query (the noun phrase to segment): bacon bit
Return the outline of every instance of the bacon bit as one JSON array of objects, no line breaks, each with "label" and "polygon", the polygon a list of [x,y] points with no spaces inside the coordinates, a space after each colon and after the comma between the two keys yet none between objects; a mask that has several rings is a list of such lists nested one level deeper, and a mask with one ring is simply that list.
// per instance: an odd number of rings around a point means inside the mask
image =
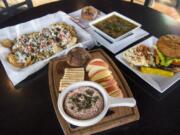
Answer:
[{"label": "bacon bit", "polygon": [[[146,60],[150,61],[150,57],[149,53],[150,55],[150,50],[147,46],[143,45],[139,45],[136,50],[136,51],[139,55],[140,57],[145,56]],[[138,56],[138,58],[139,58],[139,57]]]}]

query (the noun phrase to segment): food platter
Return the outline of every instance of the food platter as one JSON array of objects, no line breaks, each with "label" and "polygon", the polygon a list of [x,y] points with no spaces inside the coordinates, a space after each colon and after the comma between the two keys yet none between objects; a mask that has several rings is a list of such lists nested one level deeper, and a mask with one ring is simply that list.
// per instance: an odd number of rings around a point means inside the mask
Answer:
[{"label": "food platter", "polygon": [[[65,58],[55,59],[49,62],[49,69],[48,73],[49,77],[49,84],[50,92],[54,108],[58,119],[61,126],[62,126],[63,130],[66,135],[87,134],[91,134],[95,133],[115,127],[129,123],[138,120],[140,118],[137,106],[132,108],[122,107],[117,107],[109,110],[109,111],[102,121],[92,126],[86,127],[77,127],[72,125],[65,121],[63,117],[61,115],[58,109],[57,102],[59,94],[60,94],[59,89],[59,82],[62,78],[64,74],[64,68],[68,68],[72,67],[67,64],[67,57],[63,57]],[[133,96],[129,87],[123,76],[119,70],[106,53],[101,49],[97,49],[97,50],[90,51],[92,58],[99,58],[104,60],[109,65],[109,69],[111,70],[113,75],[122,91],[123,95],[123,97],[133,97]],[[85,76],[85,80],[89,79],[88,78],[86,74]]]},{"label": "food platter", "polygon": [[[0,32],[0,41],[2,41],[6,39],[12,40],[13,41],[19,39],[18,37],[27,35],[31,36],[36,34],[39,35],[44,33],[40,32],[43,28],[50,28],[51,25],[57,23],[61,23],[63,22],[74,27],[76,32],[77,32],[77,44],[74,44],[74,46],[83,45],[81,46],[87,47],[92,40],[90,35],[84,30],[77,25],[77,24],[70,20],[69,16],[65,13],[61,11],[58,12],[53,14],[51,14],[47,15],[40,18],[36,19],[23,23],[13,26],[1,29]],[[49,61],[51,59],[55,57],[63,56],[71,47],[69,48],[65,48],[53,55],[48,57],[45,55],[47,58],[41,60],[34,63],[31,61],[32,64],[24,64],[21,69],[20,65],[19,67],[9,63],[7,59],[8,55],[11,54],[11,49],[3,47],[1,43],[0,48],[0,58],[3,65],[6,71],[8,76],[13,84],[14,85],[16,85],[27,77],[40,69],[46,65]],[[25,44],[22,46],[20,47],[25,47]],[[18,47],[20,42],[17,43]],[[14,56],[10,58],[16,58]],[[35,33],[35,34],[31,34],[31,33]],[[28,63],[30,62],[26,62],[24,63]],[[41,33],[37,34],[39,32]],[[37,49],[34,50],[37,51]],[[33,27],[28,27],[31,26]]]},{"label": "food platter", "polygon": [[59,22],[61,23],[55,23],[42,29],[40,32],[35,32],[23,34],[13,40],[7,39],[5,39],[0,42],[3,47],[6,47],[11,50],[7,57],[8,62],[14,66],[18,68],[23,68],[33,64],[39,61],[41,61],[50,57],[64,50],[73,46],[77,43],[77,34],[75,28],[71,25],[68,24],[64,22]]},{"label": "food platter", "polygon": [[[174,76],[170,77],[158,76],[159,75],[144,74],[137,69],[137,68],[132,66],[123,58],[123,54],[126,50],[122,52],[117,55],[116,56],[117,59],[128,68],[131,70],[137,75],[150,85],[161,93],[165,92],[166,90],[180,79],[180,73],[175,73]],[[144,45],[151,48],[152,50],[156,44],[158,40],[157,38],[152,36],[153,37],[151,37],[132,47],[133,49],[133,47],[137,47],[139,45]]]}]

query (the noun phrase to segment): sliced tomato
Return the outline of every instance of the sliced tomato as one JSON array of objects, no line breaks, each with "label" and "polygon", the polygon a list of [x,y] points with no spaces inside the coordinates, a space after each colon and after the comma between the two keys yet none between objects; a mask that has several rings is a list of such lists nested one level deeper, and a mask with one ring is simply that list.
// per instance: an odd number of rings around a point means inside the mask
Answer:
[{"label": "sliced tomato", "polygon": [[174,65],[180,66],[180,61],[175,61],[175,60],[171,63]]}]

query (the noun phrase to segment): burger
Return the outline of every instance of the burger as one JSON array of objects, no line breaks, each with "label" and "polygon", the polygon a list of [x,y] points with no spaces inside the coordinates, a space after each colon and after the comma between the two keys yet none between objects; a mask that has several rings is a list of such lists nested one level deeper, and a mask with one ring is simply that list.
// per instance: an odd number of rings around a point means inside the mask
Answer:
[{"label": "burger", "polygon": [[165,36],[161,36],[157,42],[157,44],[155,46],[154,52],[155,60],[155,64],[160,67],[174,72],[180,72],[180,36],[174,35],[163,35]]}]

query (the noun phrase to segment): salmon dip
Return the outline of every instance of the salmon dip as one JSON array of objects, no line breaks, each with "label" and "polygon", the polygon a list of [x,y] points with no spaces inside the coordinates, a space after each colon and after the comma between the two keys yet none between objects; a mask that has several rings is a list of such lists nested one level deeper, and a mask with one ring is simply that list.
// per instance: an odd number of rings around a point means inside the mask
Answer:
[{"label": "salmon dip", "polygon": [[72,91],[67,94],[64,100],[64,109],[67,114],[73,118],[80,120],[85,120],[90,119],[95,117],[99,114],[101,113],[104,108],[104,100],[102,96],[95,88],[87,86],[82,86]]}]

